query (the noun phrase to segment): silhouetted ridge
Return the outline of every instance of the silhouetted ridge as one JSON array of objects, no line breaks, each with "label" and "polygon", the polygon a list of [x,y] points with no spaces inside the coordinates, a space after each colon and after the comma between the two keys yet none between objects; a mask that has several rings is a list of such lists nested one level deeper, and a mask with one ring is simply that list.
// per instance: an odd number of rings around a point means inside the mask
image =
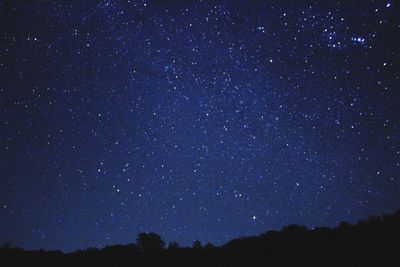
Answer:
[{"label": "silhouetted ridge", "polygon": [[343,221],[337,228],[327,228],[321,227],[310,230],[301,225],[290,225],[285,227],[280,231],[269,231],[258,236],[237,238],[220,247],[216,247],[211,244],[203,246],[200,241],[194,241],[192,248],[186,247],[180,247],[178,243],[172,242],[166,246],[160,236],[154,233],[139,233],[136,244],[108,246],[102,249],[90,248],[67,254],[57,251],[28,251],[5,244],[0,249],[0,256],[3,261],[11,261],[17,264],[22,263],[49,264],[113,265],[118,261],[120,265],[161,266],[398,266],[399,262],[398,257],[400,250],[400,210],[392,215],[385,215],[377,217],[370,217],[366,220],[361,220],[355,226]]}]

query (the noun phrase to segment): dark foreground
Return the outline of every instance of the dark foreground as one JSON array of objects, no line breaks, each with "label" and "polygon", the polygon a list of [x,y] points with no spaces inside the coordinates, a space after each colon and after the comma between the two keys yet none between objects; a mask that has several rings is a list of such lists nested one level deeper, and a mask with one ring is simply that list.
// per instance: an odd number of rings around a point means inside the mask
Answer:
[{"label": "dark foreground", "polygon": [[192,248],[181,248],[176,244],[170,244],[168,248],[164,249],[162,239],[157,243],[157,234],[143,234],[136,244],[111,246],[100,250],[94,248],[67,254],[56,251],[26,251],[21,249],[4,246],[0,249],[0,266],[7,266],[147,266],[400,266],[400,211],[392,215],[387,215],[380,217],[372,217],[355,225],[344,223],[335,228],[317,228],[309,231],[304,226],[294,225],[288,226],[279,231],[271,231],[256,237],[241,238],[233,240],[221,247],[216,247],[209,245],[202,247],[199,243]]}]

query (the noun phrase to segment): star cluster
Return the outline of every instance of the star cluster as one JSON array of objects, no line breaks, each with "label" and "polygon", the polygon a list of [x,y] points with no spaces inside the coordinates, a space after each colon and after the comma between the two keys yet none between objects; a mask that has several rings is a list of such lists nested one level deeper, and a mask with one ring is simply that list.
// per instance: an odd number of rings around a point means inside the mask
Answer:
[{"label": "star cluster", "polygon": [[400,207],[400,96],[399,68],[400,20],[398,3],[383,1],[316,1],[310,4],[296,1],[0,1],[0,202],[0,242],[8,241],[21,247],[71,250],[86,247],[132,242],[138,232],[157,231],[167,243],[176,239],[181,245],[190,245],[195,239],[219,245],[238,236],[253,235],[294,223],[309,226],[333,226],[344,220],[352,222],[373,214],[392,212]]}]

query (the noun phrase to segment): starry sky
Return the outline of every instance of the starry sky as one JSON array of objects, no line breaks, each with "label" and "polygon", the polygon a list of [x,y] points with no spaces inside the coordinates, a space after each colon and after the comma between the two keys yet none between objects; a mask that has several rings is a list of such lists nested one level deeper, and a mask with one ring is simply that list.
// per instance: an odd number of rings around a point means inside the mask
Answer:
[{"label": "starry sky", "polygon": [[138,232],[151,231],[158,233],[167,242],[175,240],[181,245],[190,245],[195,239],[220,245],[233,238],[258,234],[290,224],[303,224],[309,227],[337,225],[341,221],[355,222],[370,215],[390,213],[400,208],[400,48],[400,3],[396,1],[139,1],[134,0],[70,1],[2,1],[0,8],[0,243],[8,242],[29,249],[59,249],[70,251],[75,249],[133,242]]}]

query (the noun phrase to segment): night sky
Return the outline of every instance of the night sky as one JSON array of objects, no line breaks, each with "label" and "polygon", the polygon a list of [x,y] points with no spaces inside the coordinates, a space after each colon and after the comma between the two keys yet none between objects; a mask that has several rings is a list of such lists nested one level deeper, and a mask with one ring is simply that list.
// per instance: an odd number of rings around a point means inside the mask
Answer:
[{"label": "night sky", "polygon": [[16,1],[0,1],[0,244],[7,242],[29,249],[59,249],[69,251],[80,248],[134,242],[138,232],[151,231],[158,233],[167,243],[175,240],[181,245],[191,245],[194,240],[220,245],[236,237],[258,234],[290,224],[303,224],[309,227],[337,225],[341,221],[355,222],[368,216],[394,212],[400,204],[400,3],[394,1],[231,1]]}]

